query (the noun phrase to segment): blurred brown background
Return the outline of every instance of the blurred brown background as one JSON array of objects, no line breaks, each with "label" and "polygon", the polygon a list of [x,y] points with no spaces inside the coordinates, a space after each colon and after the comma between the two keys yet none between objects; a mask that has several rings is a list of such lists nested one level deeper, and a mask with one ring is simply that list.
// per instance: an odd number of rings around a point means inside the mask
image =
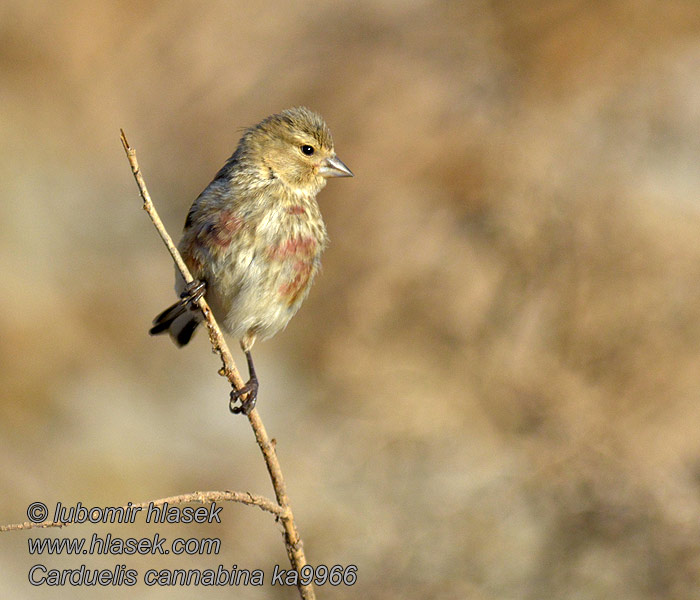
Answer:
[{"label": "blurred brown background", "polygon": [[[30,501],[107,507],[202,489],[235,489],[273,495],[248,423],[227,413],[227,387],[203,334],[184,350],[146,334],[152,317],[173,299],[171,261],[143,210],[117,135],[122,126],[136,149],[149,189],[170,232],[178,238],[187,209],[235,147],[242,128],[288,106],[307,105],[326,116],[340,156],[357,174],[353,180],[332,181],[319,197],[332,241],[312,295],[285,332],[255,348],[262,384],[259,408],[278,449],[310,563],[358,565],[355,587],[320,588],[318,598],[445,599],[697,599],[700,576],[700,16],[698,0],[376,2],[5,2],[0,5],[0,205],[3,305],[0,320],[1,522],[20,522]],[[151,568],[232,566],[266,571],[287,563],[278,526],[257,509],[227,504],[222,526],[90,526],[0,535],[0,596],[17,597],[295,598],[295,589],[264,588],[30,588],[26,571],[38,561],[52,568]],[[31,536],[89,536],[93,534],[221,537],[221,555],[199,557],[31,557],[25,541]]]}]

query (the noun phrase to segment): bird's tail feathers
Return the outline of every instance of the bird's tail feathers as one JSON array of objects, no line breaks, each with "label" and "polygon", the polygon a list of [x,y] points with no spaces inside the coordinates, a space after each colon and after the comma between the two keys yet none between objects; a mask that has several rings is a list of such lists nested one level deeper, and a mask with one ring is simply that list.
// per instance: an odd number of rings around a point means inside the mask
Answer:
[{"label": "bird's tail feathers", "polygon": [[152,328],[148,331],[152,335],[156,335],[168,332],[175,343],[180,347],[186,345],[192,337],[201,319],[197,317],[197,313],[192,312],[188,309],[187,305],[181,302],[177,302],[155,317]]}]

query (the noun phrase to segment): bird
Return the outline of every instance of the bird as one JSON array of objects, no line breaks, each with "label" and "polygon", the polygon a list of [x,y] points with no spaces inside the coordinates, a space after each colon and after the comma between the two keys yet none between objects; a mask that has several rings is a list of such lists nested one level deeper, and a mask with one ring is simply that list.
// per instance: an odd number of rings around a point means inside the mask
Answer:
[{"label": "bird", "polygon": [[224,331],[238,339],[248,364],[249,378],[244,386],[231,392],[230,411],[248,415],[256,403],[259,386],[251,351],[255,341],[269,338],[285,328],[302,304],[320,267],[320,257],[328,243],[328,235],[316,197],[330,178],[355,176],[336,154],[330,130],[322,117],[306,107],[294,107],[269,116],[244,131],[235,151],[189,209],[178,248],[194,279],[187,285],[177,269],[175,288],[181,299],[155,317],[149,333],[154,336],[168,332],[177,346],[186,346],[204,318],[196,303],[203,295]]}]

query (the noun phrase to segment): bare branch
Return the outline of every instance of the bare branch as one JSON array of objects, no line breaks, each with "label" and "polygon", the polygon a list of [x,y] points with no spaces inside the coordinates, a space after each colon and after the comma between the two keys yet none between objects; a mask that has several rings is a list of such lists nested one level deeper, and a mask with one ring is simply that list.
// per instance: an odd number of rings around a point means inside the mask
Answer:
[{"label": "bare branch", "polygon": [[[278,504],[283,511],[279,516],[284,529],[285,544],[290,563],[297,572],[307,564],[302,541],[297,530],[289,503],[284,479],[274,447],[269,438],[257,410],[253,408],[247,415],[264,458]],[[140,171],[134,148],[129,145],[123,130],[121,130],[121,139],[143,201],[143,206],[149,215],[174,260],[177,267],[188,284],[193,278],[159,217],[148,192]],[[226,377],[237,390],[244,385],[222,333],[205,299],[201,298],[198,302],[206,321],[213,349],[220,355],[224,368],[219,372]],[[300,596],[306,600],[315,600],[315,593],[312,585],[299,585]]]},{"label": "bare branch", "polygon": [[[160,236],[167,248],[186,283],[192,282],[193,278],[161,220],[154,206],[139,167],[134,148],[129,146],[124,130],[120,130],[122,143],[124,148],[143,201],[143,208],[147,212]],[[222,333],[206,301],[203,297],[198,300],[198,305],[204,315],[209,333],[210,340],[215,351],[220,355],[223,365],[223,369],[220,373],[228,378],[231,383],[238,389],[245,385],[237,369]]]}]

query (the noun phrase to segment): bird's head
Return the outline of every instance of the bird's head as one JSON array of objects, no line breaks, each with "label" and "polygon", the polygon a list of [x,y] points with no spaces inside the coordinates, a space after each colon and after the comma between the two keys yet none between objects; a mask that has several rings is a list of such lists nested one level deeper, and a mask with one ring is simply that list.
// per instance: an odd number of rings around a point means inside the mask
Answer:
[{"label": "bird's head", "polygon": [[248,158],[257,167],[261,177],[269,179],[278,179],[287,186],[301,193],[316,194],[325,184],[327,178],[354,176],[349,168],[336,156],[330,131],[321,116],[304,107],[298,107],[285,110],[278,114],[269,116],[260,123],[248,130],[242,141],[247,146],[246,151]]}]

